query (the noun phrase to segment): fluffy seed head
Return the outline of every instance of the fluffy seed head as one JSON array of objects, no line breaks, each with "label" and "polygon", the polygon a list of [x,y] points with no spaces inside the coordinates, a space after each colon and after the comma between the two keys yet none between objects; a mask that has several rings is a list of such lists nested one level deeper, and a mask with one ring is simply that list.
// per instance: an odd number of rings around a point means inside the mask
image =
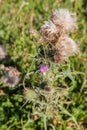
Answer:
[{"label": "fluffy seed head", "polygon": [[69,33],[73,31],[73,30],[77,28],[76,21],[76,15],[73,13],[69,12],[69,10],[67,9],[62,9],[61,7],[61,9],[54,11],[50,19],[57,27],[58,28],[59,28],[64,32],[68,32]]},{"label": "fluffy seed head", "polygon": [[51,20],[46,21],[42,27],[41,26],[40,32],[44,40],[49,43],[53,45],[52,47],[56,48],[55,49],[55,51],[54,51],[52,56],[54,61],[54,62],[59,63],[66,61],[67,61],[69,56],[72,56],[78,52],[78,48],[76,44],[72,39],[68,37],[68,34],[72,32],[73,31],[77,28],[76,22],[76,18],[75,14],[71,13],[68,9],[61,9],[54,11],[51,16],[50,19]]},{"label": "fluffy seed head", "polygon": [[57,40],[60,34],[58,29],[57,31],[56,25],[55,27],[55,23],[54,25],[53,23],[50,19],[49,21],[45,21],[45,22],[43,26],[41,26],[40,32],[44,40],[47,42],[55,43]]},{"label": "fluffy seed head", "polygon": [[67,54],[68,58],[70,56],[76,55],[74,54],[78,53],[78,48],[75,42],[74,43],[74,39],[73,41],[70,37],[66,36],[63,40],[64,41],[60,41],[62,42],[57,46],[55,47],[62,51],[63,51]]},{"label": "fluffy seed head", "polygon": [[4,73],[6,74],[4,74],[3,83],[9,86],[13,87],[19,83],[20,79],[20,73],[16,68],[9,66],[11,67],[5,67]]},{"label": "fluffy seed head", "polygon": [[58,50],[55,50],[53,57],[53,61],[56,63],[62,63],[68,60],[68,58],[66,52],[62,50],[56,49]]},{"label": "fluffy seed head", "polygon": [[0,61],[6,58],[7,54],[4,46],[2,45],[0,45]]}]

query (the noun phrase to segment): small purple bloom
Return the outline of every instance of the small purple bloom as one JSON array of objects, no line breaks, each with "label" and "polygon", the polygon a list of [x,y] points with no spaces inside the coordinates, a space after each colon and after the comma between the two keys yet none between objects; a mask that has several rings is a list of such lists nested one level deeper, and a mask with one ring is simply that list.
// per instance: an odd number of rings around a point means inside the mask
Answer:
[{"label": "small purple bloom", "polygon": [[45,74],[49,69],[47,65],[40,64],[39,68],[41,72]]}]

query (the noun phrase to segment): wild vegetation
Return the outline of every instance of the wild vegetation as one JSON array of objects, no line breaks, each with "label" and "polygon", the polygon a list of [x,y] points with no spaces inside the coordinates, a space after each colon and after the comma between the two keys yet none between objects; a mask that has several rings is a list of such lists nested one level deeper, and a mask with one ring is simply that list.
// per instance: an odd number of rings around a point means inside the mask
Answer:
[{"label": "wild vegetation", "polygon": [[87,130],[87,0],[24,0],[0,0],[0,64],[0,130]]}]

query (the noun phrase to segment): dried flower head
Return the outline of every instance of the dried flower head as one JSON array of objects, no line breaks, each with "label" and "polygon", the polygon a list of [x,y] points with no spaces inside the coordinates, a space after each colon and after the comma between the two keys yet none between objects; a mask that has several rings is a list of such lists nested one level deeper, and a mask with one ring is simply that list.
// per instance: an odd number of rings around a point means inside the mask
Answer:
[{"label": "dried flower head", "polygon": [[70,37],[66,36],[63,40],[64,41],[60,41],[62,42],[55,47],[58,48],[60,50],[62,51],[60,52],[65,52],[69,58],[70,55],[71,56],[76,55],[74,54],[78,53],[78,48],[75,42],[74,43],[74,39],[73,41]]},{"label": "dried flower head", "polygon": [[50,20],[46,21],[42,27],[41,26],[40,32],[44,40],[49,43],[53,45],[52,48],[55,48],[55,52],[54,50],[52,57],[53,57],[54,62],[59,63],[66,61],[67,61],[68,57],[71,56],[72,56],[78,52],[78,48],[76,44],[72,39],[67,36],[70,33],[75,29],[77,28],[76,21],[76,15],[73,13],[69,12],[69,10],[68,9],[64,9],[62,8],[53,12],[50,18]]},{"label": "dried flower head", "polygon": [[57,40],[60,34],[58,29],[57,31],[57,29],[54,23],[50,20],[49,21],[45,21],[44,25],[42,26],[41,27],[40,32],[44,40],[47,42],[55,43]]},{"label": "dried flower head", "polygon": [[13,87],[19,83],[20,79],[20,73],[16,68],[12,67],[5,67],[4,71],[5,75],[4,73],[3,83],[9,86]]},{"label": "dried flower head", "polygon": [[75,29],[77,28],[76,21],[76,15],[73,13],[72,13],[68,11],[70,10],[66,9],[61,8],[61,9],[54,11],[50,19],[57,27],[58,28],[60,28],[60,31],[65,32],[71,32]]},{"label": "dried flower head", "polygon": [[62,50],[58,49],[54,51],[53,60],[55,63],[62,63],[68,60],[68,58],[66,52]]},{"label": "dried flower head", "polygon": [[6,58],[7,54],[5,48],[5,46],[4,45],[0,45],[0,61]]}]

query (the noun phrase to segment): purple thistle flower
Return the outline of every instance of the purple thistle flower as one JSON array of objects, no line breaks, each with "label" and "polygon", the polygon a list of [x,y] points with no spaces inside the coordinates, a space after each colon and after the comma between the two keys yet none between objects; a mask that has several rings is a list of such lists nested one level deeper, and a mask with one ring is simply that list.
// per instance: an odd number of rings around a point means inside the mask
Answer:
[{"label": "purple thistle flower", "polygon": [[47,65],[40,64],[39,69],[44,75],[49,69]]}]

